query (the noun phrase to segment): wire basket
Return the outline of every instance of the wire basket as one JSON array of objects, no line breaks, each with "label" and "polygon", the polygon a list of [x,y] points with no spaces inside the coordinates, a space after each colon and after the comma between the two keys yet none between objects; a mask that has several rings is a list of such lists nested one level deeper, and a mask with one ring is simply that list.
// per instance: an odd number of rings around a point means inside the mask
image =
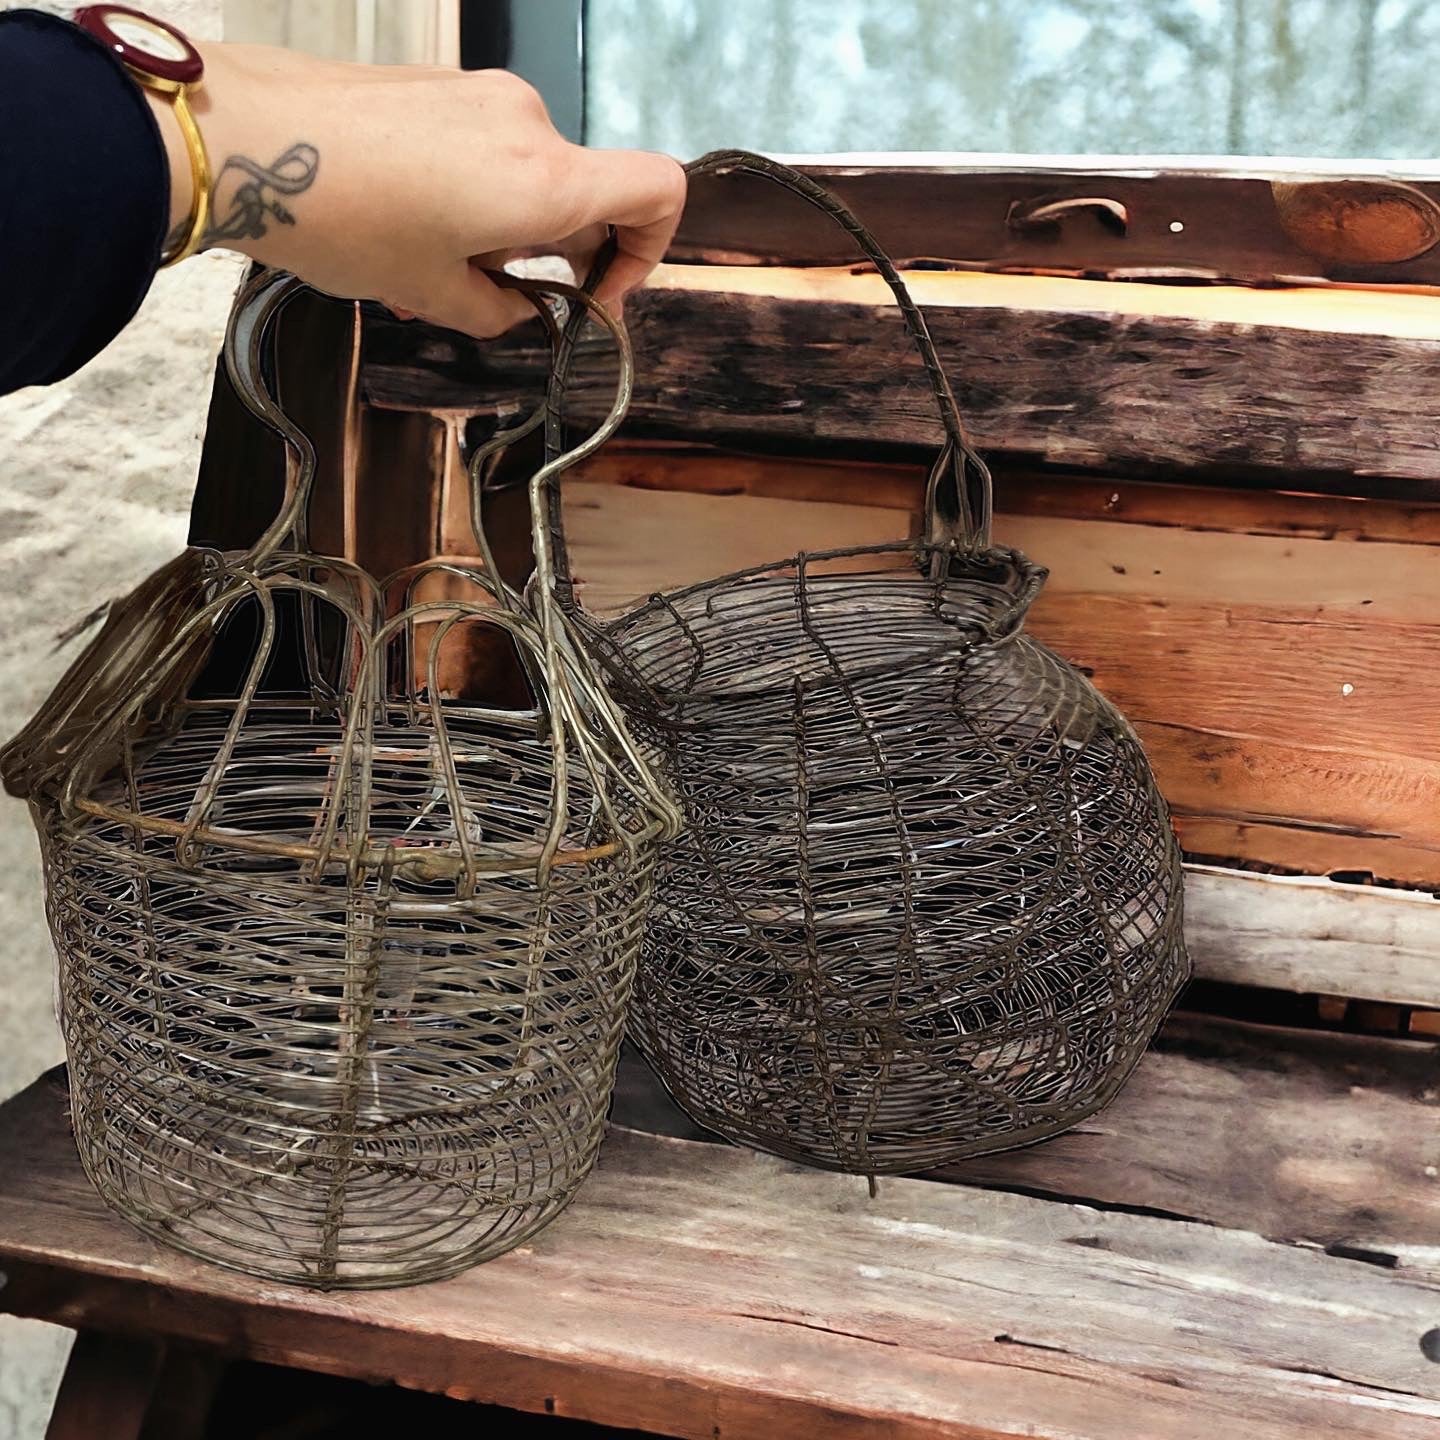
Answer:
[{"label": "wire basket", "polygon": [[[583,617],[563,573],[560,600],[581,622],[633,724],[664,759],[690,826],[662,862],[631,1015],[631,1031],[674,1097],[695,1120],[729,1138],[813,1164],[861,1173],[907,1172],[1038,1140],[1074,1125],[1117,1093],[1186,977],[1179,847],[1135,733],[1078,671],[1024,633],[1023,619],[1047,572],[989,540],[991,477],[968,441],[925,323],[891,262],[851,212],[805,175],[746,152],[720,152],[695,163],[691,173],[748,171],[800,194],[843,226],[888,282],[925,366],[946,438],[927,485],[923,541],[802,555],[658,596],[610,624]],[[551,446],[578,325],[570,326],[552,385]],[[551,522],[565,566],[559,493],[551,493]]]},{"label": "wire basket", "polygon": [[[273,318],[298,285],[274,274],[254,281],[233,314],[225,360],[241,397],[288,442],[291,458],[283,512],[248,555],[190,551],[121,604],[36,719],[3,756],[6,786],[30,799],[42,844],[78,1146],[88,1174],[111,1207],[167,1244],[249,1274],[325,1288],[393,1285],[441,1277],[510,1249],[556,1216],[592,1166],[602,1133],[658,848],[679,822],[552,602],[537,490],[538,584],[527,604],[482,568],[436,561],[379,583],[348,561],[311,554],[305,530],[315,456],[260,383],[261,359]],[[512,649],[532,697],[516,710],[447,700],[437,684],[437,660],[452,633],[475,627]],[[597,435],[535,477],[537,486],[598,444],[623,414],[624,393]],[[418,603],[415,587],[442,570],[455,599]],[[221,649],[242,654],[238,677],[216,674]]]}]

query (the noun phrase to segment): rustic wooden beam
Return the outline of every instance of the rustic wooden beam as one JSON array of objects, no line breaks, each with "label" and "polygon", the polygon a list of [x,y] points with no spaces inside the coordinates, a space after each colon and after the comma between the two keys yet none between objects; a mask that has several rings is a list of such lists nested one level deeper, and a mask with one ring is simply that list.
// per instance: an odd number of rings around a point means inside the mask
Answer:
[{"label": "rustic wooden beam", "polygon": [[[1304,172],[1269,159],[1242,171],[1231,162],[1170,157],[1060,160],[996,156],[886,156],[817,158],[798,165],[845,200],[897,258],[924,258],[994,270],[1019,269],[1146,277],[1191,276],[1266,282],[1278,277],[1347,279],[1379,284],[1440,284],[1435,204],[1440,192],[1434,173],[1357,175],[1353,165],[1307,161]],[[739,175],[695,177],[671,257],[684,260],[802,264],[845,264],[855,255],[845,236],[815,212],[763,180]],[[1093,208],[1078,208],[1047,225],[1024,222],[1035,204],[1077,198],[1104,198],[1124,214],[1123,227],[1100,221]]]},{"label": "rustic wooden beam", "polygon": [[[1427,503],[1165,482],[1142,481],[1101,474],[1032,469],[1007,465],[996,486],[995,509],[1002,514],[1111,521],[1173,529],[1328,540],[1391,541],[1440,545],[1440,505]],[[784,456],[728,451],[704,445],[632,439],[612,442],[572,473],[567,485],[579,480],[657,490],[830,502],[917,512],[924,498],[925,464]]]},{"label": "rustic wooden beam", "polygon": [[[1086,669],[1138,726],[1191,852],[1321,873],[1341,868],[1418,886],[1440,886],[1440,747],[1431,718],[1440,706],[1440,681],[1427,661],[1440,620],[1440,594],[1433,585],[1435,512],[1387,503],[1096,484],[1073,492],[1020,487],[997,519],[996,535],[1051,567],[1051,579],[1031,615],[1031,632]],[[866,473],[853,466],[831,491],[846,501],[797,499],[828,487],[802,465],[788,494],[782,468],[743,461],[727,494],[723,467],[706,468],[703,490],[653,490],[631,482],[673,483],[676,468],[652,472],[638,459],[591,468],[589,477],[624,481],[566,486],[567,534],[581,602],[599,616],[621,613],[639,597],[804,551],[883,542],[915,533],[915,512],[891,507],[918,493],[908,472],[882,474],[871,504],[851,503]],[[1206,494],[1216,495],[1215,514],[1248,527],[1243,533],[1211,528]],[[1163,510],[1173,524],[1148,523]]]},{"label": "rustic wooden beam", "polygon": [[0,1111],[0,1140],[11,1162],[0,1176],[0,1265],[11,1279],[0,1299],[11,1312],[97,1328],[220,1345],[245,1356],[694,1439],[763,1440],[790,1433],[839,1440],[1166,1435],[1188,1440],[1243,1434],[1250,1440],[1429,1440],[1440,1417],[1440,1374],[1419,1344],[1435,1325],[1440,1292],[1399,1272],[1236,1231],[922,1180],[885,1181],[872,1201],[862,1179],[810,1171],[740,1150],[613,1131],[597,1171],[557,1223],[516,1251],[444,1283],[356,1296],[265,1286],[168,1251],[106,1214],[80,1171],[53,1082],[43,1081]]},{"label": "rustic wooden beam", "polygon": [[1337,883],[1321,877],[1270,875],[1193,865],[1187,868],[1185,935],[1198,978],[1302,993],[1342,995],[1400,1004],[1440,1006],[1440,900],[1433,895],[1380,886]]},{"label": "rustic wooden beam", "polygon": [[[1164,287],[1033,277],[917,272],[911,278],[979,445],[1017,460],[1176,480],[1188,473],[1407,500],[1440,498],[1440,451],[1434,444],[1429,417],[1440,412],[1440,297],[1367,291],[1254,291],[1220,287]],[[665,268],[626,306],[638,362],[632,433],[744,447],[845,450],[877,445],[934,447],[941,434],[904,329],[878,276],[829,271],[685,266]],[[490,344],[373,314],[366,319],[362,392],[373,403],[399,408],[493,410],[539,393],[546,361],[534,327]],[[593,420],[609,402],[608,357],[595,345],[579,361],[571,411],[578,421]]]}]

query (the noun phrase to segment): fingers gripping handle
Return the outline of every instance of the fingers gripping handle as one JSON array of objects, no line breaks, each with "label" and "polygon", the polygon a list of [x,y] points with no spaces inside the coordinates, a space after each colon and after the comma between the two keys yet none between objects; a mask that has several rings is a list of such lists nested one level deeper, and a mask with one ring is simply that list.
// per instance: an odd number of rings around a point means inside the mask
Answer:
[{"label": "fingers gripping handle", "polygon": [[[686,166],[689,176],[743,173],[763,178],[802,198],[834,221],[873,265],[895,297],[907,329],[923,363],[945,435],[944,444],[930,475],[926,498],[925,540],[934,545],[954,544],[969,550],[989,545],[992,503],[990,471],[969,440],[951,387],[923,315],[896,268],[875,237],[843,202],[812,178],[791,167],[747,151],[725,150],[710,153]],[[557,454],[560,443],[560,409],[574,351],[585,317],[584,311],[572,313],[555,360],[547,417],[547,450]],[[586,291],[597,285],[614,254],[613,246],[603,250],[586,282]],[[559,500],[551,493],[551,527],[559,533]]]}]

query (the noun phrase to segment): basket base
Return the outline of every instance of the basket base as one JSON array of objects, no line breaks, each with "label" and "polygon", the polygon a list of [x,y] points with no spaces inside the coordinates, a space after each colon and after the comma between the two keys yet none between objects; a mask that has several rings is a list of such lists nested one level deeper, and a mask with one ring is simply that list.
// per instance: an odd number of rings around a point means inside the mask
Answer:
[{"label": "basket base", "polygon": [[[1063,1074],[1050,1076],[1058,1091],[1047,1103],[1034,1097],[1022,1104],[1008,1091],[1022,1082],[1018,1076],[976,1072],[971,1082],[961,1086],[958,1075],[938,1070],[929,1058],[892,1053],[887,1060],[858,1051],[846,1052],[836,1033],[820,1049],[792,1036],[771,1038],[762,1075],[755,1070],[751,1046],[723,1054],[715,1031],[705,1034],[697,1027],[669,1030],[642,1004],[630,1029],[633,1039],[675,1104],[696,1124],[723,1139],[819,1169],[872,1176],[915,1174],[980,1156],[1027,1147],[1060,1135],[1106,1108],[1124,1086],[1145,1052],[1149,1030],[1131,1030],[1126,1044],[1113,1043],[1103,1056],[1091,1055],[1067,1089]],[[1163,1017],[1188,982],[1192,968],[1182,947],[1176,947],[1152,976],[1144,1011]],[[924,1100],[927,1087],[934,1093],[934,1109]]]},{"label": "basket base", "polygon": [[203,1103],[178,1111],[160,1107],[142,1118],[117,1110],[100,1118],[77,1115],[77,1143],[84,1168],[107,1206],[152,1238],[206,1261],[253,1276],[325,1290],[398,1287],[443,1278],[504,1253],[541,1229],[568,1203],[593,1163],[593,1149],[584,1143],[587,1126],[578,1115],[574,1144],[529,1152],[498,1134],[489,1137],[480,1115],[468,1117],[475,1130],[461,1147],[452,1140],[468,1119],[456,1113],[363,1126],[347,1137],[301,1125],[281,1136],[272,1113],[260,1118],[224,1113]]}]

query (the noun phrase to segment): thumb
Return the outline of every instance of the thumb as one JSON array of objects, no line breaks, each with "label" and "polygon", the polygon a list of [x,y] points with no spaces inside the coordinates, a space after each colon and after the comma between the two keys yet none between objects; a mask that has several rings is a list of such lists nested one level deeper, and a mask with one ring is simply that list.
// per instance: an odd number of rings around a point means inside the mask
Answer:
[{"label": "thumb", "polygon": [[497,285],[472,264],[464,262],[448,270],[427,288],[427,303],[423,312],[428,320],[480,339],[494,338],[521,322],[535,316],[534,306],[522,295]]}]

